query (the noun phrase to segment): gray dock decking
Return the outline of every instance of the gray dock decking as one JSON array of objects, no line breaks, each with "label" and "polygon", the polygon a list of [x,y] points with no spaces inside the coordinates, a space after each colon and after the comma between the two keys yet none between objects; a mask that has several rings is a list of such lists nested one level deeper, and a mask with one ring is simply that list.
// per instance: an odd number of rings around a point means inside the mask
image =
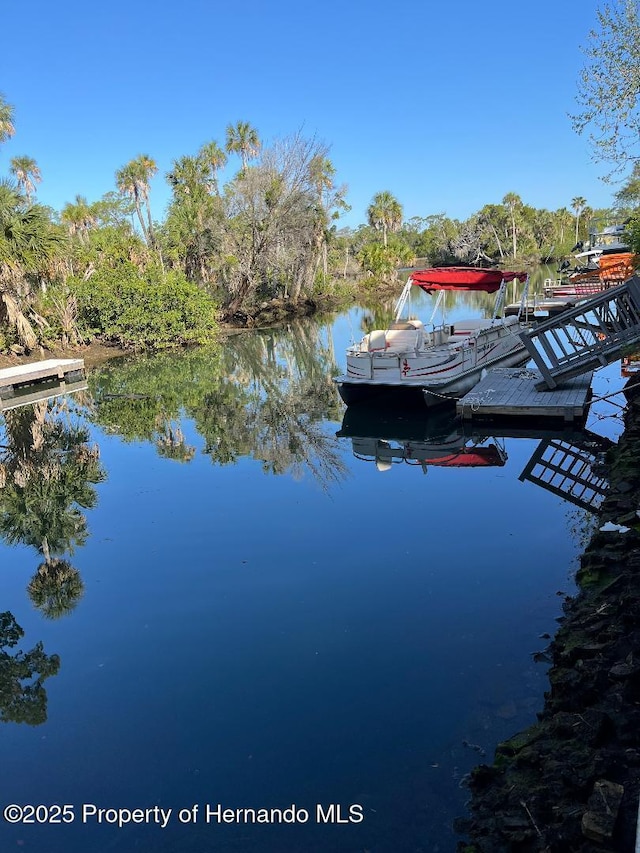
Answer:
[{"label": "gray dock decking", "polygon": [[588,405],[592,375],[592,371],[564,382],[562,386],[551,390],[541,390],[535,386],[541,382],[541,372],[525,368],[495,368],[456,404],[457,413],[465,420],[471,420],[475,417],[532,417],[560,419],[567,423],[584,419]]},{"label": "gray dock decking", "polygon": [[0,402],[13,398],[17,390],[37,383],[57,380],[61,382],[68,381],[74,382],[84,378],[84,359],[49,359],[36,362],[0,369]]}]

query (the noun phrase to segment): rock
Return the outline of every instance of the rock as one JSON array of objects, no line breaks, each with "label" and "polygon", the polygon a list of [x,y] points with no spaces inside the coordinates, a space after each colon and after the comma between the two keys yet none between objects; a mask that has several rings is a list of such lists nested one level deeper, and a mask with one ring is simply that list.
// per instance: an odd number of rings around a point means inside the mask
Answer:
[{"label": "rock", "polygon": [[598,529],[602,532],[610,532],[625,533],[629,532],[630,528],[623,525],[618,524],[611,522],[607,522]]},{"label": "rock", "polygon": [[623,662],[613,666],[609,671],[610,676],[615,679],[624,679],[637,674],[640,670],[640,665],[629,662]]},{"label": "rock", "polygon": [[17,344],[12,344],[10,347],[10,351],[14,354],[19,356],[24,355],[26,351],[23,345]]},{"label": "rock", "polygon": [[595,781],[593,792],[587,804],[587,809],[582,819],[582,834],[591,840],[601,843],[608,841],[612,837],[624,791],[623,786],[606,780]]}]

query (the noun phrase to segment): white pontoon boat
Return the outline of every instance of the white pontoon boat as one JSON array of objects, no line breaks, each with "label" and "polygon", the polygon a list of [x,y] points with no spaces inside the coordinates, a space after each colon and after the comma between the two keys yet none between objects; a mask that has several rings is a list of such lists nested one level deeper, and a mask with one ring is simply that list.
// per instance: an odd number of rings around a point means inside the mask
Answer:
[{"label": "white pontoon boat", "polygon": [[[442,267],[413,272],[404,288],[396,306],[395,319],[387,330],[374,330],[347,350],[347,373],[335,379],[342,399],[349,404],[381,394],[402,392],[405,397],[421,396],[429,406],[460,397],[477,384],[484,370],[499,366],[519,366],[530,358],[519,335],[522,329],[518,316],[501,317],[507,284],[517,279],[525,283],[521,304],[525,305],[528,279],[527,273],[468,267]],[[432,323],[445,292],[451,290],[497,293],[492,319],[473,319],[437,324]],[[419,320],[402,317],[410,292],[414,285],[429,293],[439,292],[430,323],[425,325]]]}]

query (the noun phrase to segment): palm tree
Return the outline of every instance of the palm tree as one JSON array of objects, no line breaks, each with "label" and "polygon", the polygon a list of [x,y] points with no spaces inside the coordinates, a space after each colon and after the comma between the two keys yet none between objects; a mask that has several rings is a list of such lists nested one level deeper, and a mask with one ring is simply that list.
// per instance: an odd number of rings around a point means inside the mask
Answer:
[{"label": "palm tree", "polygon": [[[308,169],[310,181],[317,196],[317,210],[313,222],[313,234],[314,250],[309,258],[310,274],[314,275],[319,262],[320,251],[322,255],[323,267],[323,280],[326,280],[328,264],[328,244],[332,234],[329,228],[331,209],[334,205],[341,206],[342,200],[342,190],[332,196],[332,192],[335,188],[334,179],[336,171],[331,161],[321,153],[315,155],[310,159]],[[337,218],[337,210],[333,218]]]},{"label": "palm tree", "polygon": [[189,156],[184,156],[174,161],[172,169],[166,176],[168,182],[177,198],[193,197],[204,191],[207,185],[210,174],[208,166],[197,157]]},{"label": "palm tree", "polygon": [[62,210],[61,215],[61,220],[67,225],[70,235],[78,234],[80,241],[84,243],[88,242],[88,230],[96,225],[97,219],[91,207],[84,196],[76,195],[75,199],[75,203],[67,203]]},{"label": "palm tree", "polygon": [[0,492],[0,535],[10,544],[20,543],[34,547],[42,557],[37,573],[29,585],[29,594],[34,604],[50,618],[56,618],[74,607],[84,591],[78,571],[62,555],[85,543],[88,533],[85,515],[82,510],[94,507],[98,501],[94,485],[104,480],[105,473],[100,464],[98,446],[90,446],[88,429],[69,423],[69,411],[61,404],[42,401],[32,406],[5,412],[6,435],[0,462],[5,483]]},{"label": "palm tree", "polygon": [[36,160],[28,156],[16,156],[10,160],[10,171],[14,176],[20,188],[25,194],[28,203],[30,204],[32,195],[36,189],[36,184],[41,182],[41,174]]},{"label": "palm tree", "polygon": [[382,230],[383,234],[383,243],[386,248],[388,241],[387,235],[389,231],[395,232],[400,228],[402,221],[403,211],[402,207],[395,197],[388,191],[382,191],[375,195],[367,211],[368,221],[371,226],[377,230]]},{"label": "palm tree", "polygon": [[15,135],[15,128],[13,124],[13,118],[14,110],[13,106],[6,102],[3,95],[0,92],[0,142],[3,142]]},{"label": "palm tree", "polygon": [[43,613],[46,618],[55,619],[68,614],[76,607],[84,592],[84,584],[78,570],[71,565],[67,560],[49,557],[39,565],[36,573],[28,585],[28,594],[34,606]]},{"label": "palm tree", "polygon": [[522,205],[522,201],[519,195],[510,191],[504,197],[502,202],[508,209],[511,222],[512,248],[513,258],[515,259],[517,255],[517,237],[516,216],[516,212]]},{"label": "palm tree", "polygon": [[223,168],[227,162],[227,157],[225,153],[214,140],[202,146],[199,152],[198,157],[211,168],[213,188],[216,194],[219,195],[217,176],[217,171]]},{"label": "palm tree", "polygon": [[149,155],[140,155],[137,159],[137,168],[140,178],[140,190],[146,206],[148,230],[149,236],[152,242],[155,242],[153,231],[149,198],[150,188],[149,184],[152,177],[157,173],[158,169],[154,160]]},{"label": "palm tree", "polygon": [[28,300],[34,279],[41,279],[51,275],[63,242],[63,236],[52,224],[46,209],[40,205],[25,206],[24,198],[13,185],[6,181],[0,181],[0,326],[4,324],[15,328],[21,341],[28,350],[33,349],[38,339],[23,310],[24,303]]},{"label": "palm tree", "polygon": [[329,159],[320,155],[316,155],[311,160],[309,164],[309,173],[311,181],[317,193],[319,201],[322,205],[324,193],[334,188],[334,177],[336,172],[335,168]]},{"label": "palm tree", "polygon": [[[143,154],[130,162],[116,172],[116,182],[119,190],[133,199],[143,235],[148,245],[155,245],[149,200],[150,188],[148,184],[157,171],[157,166],[155,162],[149,155]],[[145,224],[142,207],[146,208],[147,223]]]},{"label": "palm tree", "polygon": [[565,227],[569,228],[571,224],[571,214],[565,206],[557,210],[554,215],[558,236],[559,245],[564,247],[565,231]]},{"label": "palm tree", "polygon": [[575,242],[578,243],[578,233],[580,216],[584,209],[587,203],[583,197],[574,197],[571,202],[571,206],[575,212]]},{"label": "palm tree", "polygon": [[238,121],[235,126],[230,124],[226,130],[226,151],[229,153],[238,153],[241,157],[243,166],[243,170],[246,169],[248,159],[257,156],[261,146],[257,131],[248,122]]}]

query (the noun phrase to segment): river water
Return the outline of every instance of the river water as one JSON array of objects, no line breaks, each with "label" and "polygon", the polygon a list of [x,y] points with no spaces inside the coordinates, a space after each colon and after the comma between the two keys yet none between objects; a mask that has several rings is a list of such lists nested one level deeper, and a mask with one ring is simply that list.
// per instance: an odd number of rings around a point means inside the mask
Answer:
[{"label": "river water", "polygon": [[[598,498],[597,490],[571,489],[537,465],[554,435],[464,435],[446,414],[346,415],[331,378],[342,370],[344,347],[373,321],[376,312],[356,308],[328,324],[310,320],[282,330],[239,333],[217,348],[124,360],[90,372],[87,390],[6,413],[0,443],[0,743],[3,805],[62,807],[23,811],[24,823],[0,822],[0,849],[48,853],[204,853],[209,851],[291,853],[454,851],[453,820],[465,814],[465,775],[479,762],[490,761],[497,743],[532,723],[547,686],[545,661],[538,656],[556,626]],[[589,418],[590,436],[564,438],[575,452],[602,453],[618,428],[615,406]],[[253,823],[241,809],[281,809],[284,823]],[[601,394],[620,385],[618,365],[599,376]],[[450,304],[451,313],[486,310],[479,299],[465,308]]]}]

